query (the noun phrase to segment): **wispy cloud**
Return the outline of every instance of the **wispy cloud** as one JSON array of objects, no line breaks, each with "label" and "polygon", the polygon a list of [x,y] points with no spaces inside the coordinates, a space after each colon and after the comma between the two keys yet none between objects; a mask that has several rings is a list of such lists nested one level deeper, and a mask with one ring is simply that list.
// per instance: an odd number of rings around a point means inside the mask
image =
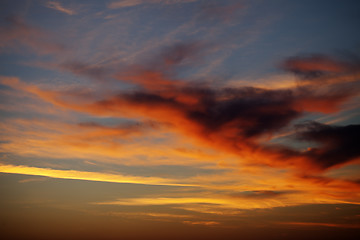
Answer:
[{"label": "wispy cloud", "polygon": [[109,202],[96,203],[94,204],[105,205],[139,205],[152,205],[183,204],[215,204],[222,205],[230,207],[234,207],[238,206],[234,203],[234,201],[224,199],[208,198],[177,198],[173,197],[175,198],[137,198],[127,199]]},{"label": "wispy cloud", "polygon": [[5,19],[5,26],[0,26],[0,51],[7,51],[10,49],[16,51],[22,51],[18,48],[24,46],[28,49],[30,49],[35,52],[41,54],[59,53],[59,52],[64,50],[66,48],[64,46],[54,41],[52,41],[50,35],[45,31],[29,24],[23,19],[17,16],[10,16]]},{"label": "wispy cloud", "polygon": [[325,199],[320,196],[316,199],[309,197],[304,198],[304,195],[294,195],[287,198],[276,197],[270,198],[260,198],[256,197],[251,199],[247,198],[235,198],[227,195],[211,194],[208,193],[203,195],[199,194],[193,194],[192,197],[179,197],[175,196],[171,197],[159,197],[155,196],[146,198],[131,198],[119,199],[114,201],[94,202],[91,204],[100,205],[109,205],[132,206],[171,206],[178,209],[182,209],[190,211],[214,214],[216,215],[228,213],[230,215],[236,213],[240,210],[249,209],[262,209],[306,204],[315,203],[345,203],[345,201]]},{"label": "wispy cloud", "polygon": [[140,0],[120,0],[122,1],[117,1],[111,2],[108,6],[108,7],[113,9],[118,8],[130,7],[142,4],[146,1]]},{"label": "wispy cloud", "polygon": [[352,223],[346,224],[348,223],[334,223],[316,222],[281,222],[277,224],[291,225],[301,227],[321,227],[340,228],[353,228],[358,229],[360,228],[360,224]]},{"label": "wispy cloud", "polygon": [[210,226],[219,225],[220,223],[221,222],[211,221],[183,221],[183,223],[193,225],[199,225]]},{"label": "wispy cloud", "polygon": [[54,1],[51,1],[47,2],[45,6],[47,7],[58,11],[69,15],[75,15],[76,13],[76,11],[72,9],[68,8],[66,8],[63,6],[62,6],[60,2]]},{"label": "wispy cloud", "polygon": [[143,4],[170,4],[185,3],[194,2],[198,0],[117,0],[119,1],[114,1],[109,4],[108,7],[108,8],[115,9],[120,8],[131,7]]}]

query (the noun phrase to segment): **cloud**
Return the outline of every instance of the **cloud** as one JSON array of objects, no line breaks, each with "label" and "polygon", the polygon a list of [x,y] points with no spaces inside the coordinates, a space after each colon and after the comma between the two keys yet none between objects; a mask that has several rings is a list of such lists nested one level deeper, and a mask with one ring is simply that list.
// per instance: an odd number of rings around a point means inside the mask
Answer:
[{"label": "cloud", "polygon": [[[287,147],[277,148],[263,146],[259,141],[264,137],[272,135],[285,127],[290,126],[292,121],[303,115],[306,110],[319,112],[336,111],[334,107],[344,102],[347,96],[341,97],[329,94],[327,98],[317,96],[310,91],[306,93],[295,90],[268,90],[256,88],[250,88],[224,89],[216,90],[204,87],[187,87],[181,88],[171,86],[168,91],[136,91],[132,93],[121,94],[113,98],[96,102],[91,108],[123,114],[128,114],[132,112],[136,115],[146,116],[157,121],[167,122],[176,129],[181,130],[187,135],[195,137],[209,143],[218,148],[229,150],[241,156],[255,154],[256,158],[265,157],[268,153],[268,159],[273,154],[273,164],[287,165],[289,160],[284,160],[291,155],[294,159],[302,159],[325,168],[326,167],[307,155]],[[326,101],[332,103],[330,111]],[[332,165],[341,164],[340,160]],[[120,113],[121,109],[127,110]],[[308,106],[304,103],[308,101]]]},{"label": "cloud", "polygon": [[[311,81],[305,80],[305,84],[286,89],[268,89],[252,87],[214,87],[204,83],[195,84],[190,81],[179,80],[176,76],[176,70],[186,62],[192,62],[202,52],[205,45],[194,42],[186,42],[170,47],[166,47],[155,56],[153,61],[131,66],[124,71],[120,71],[113,75],[117,80],[136,85],[131,90],[121,91],[111,96],[103,95],[101,100],[87,98],[83,101],[77,100],[82,96],[77,96],[76,92],[70,93],[53,90],[47,91],[34,86],[29,86],[21,82],[8,82],[11,86],[30,92],[49,102],[61,107],[98,116],[107,116],[131,118],[142,118],[161,123],[173,132],[192,138],[195,143],[234,154],[249,164],[264,164],[269,166],[311,171],[323,170],[349,162],[357,157],[358,153],[350,142],[356,142],[350,132],[330,127],[331,131],[323,129],[314,133],[310,133],[314,128],[303,128],[300,134],[302,138],[297,140],[321,143],[326,145],[309,151],[296,149],[284,144],[273,144],[269,140],[284,129],[292,129],[294,121],[305,116],[308,112],[323,113],[330,113],[337,112],[345,102],[357,95],[359,88],[359,79],[353,79],[349,82],[331,81],[319,81],[318,76],[311,74]],[[333,71],[342,76],[354,74],[356,63],[345,65],[334,60],[328,61],[322,58],[301,59],[302,62],[310,62],[309,65],[301,65],[298,60],[288,60],[291,67],[284,69],[293,72],[295,68],[306,73],[314,71]],[[104,69],[78,63],[73,63],[66,66],[76,73],[98,78],[107,73]],[[320,139],[321,133],[335,140],[331,142]],[[357,130],[356,126],[340,128],[345,129],[349,128]],[[326,73],[321,78],[328,77]]]},{"label": "cloud", "polygon": [[51,1],[47,2],[45,6],[47,7],[58,11],[69,15],[75,15],[76,13],[76,11],[69,8],[66,8],[62,6],[59,2],[54,1]]},{"label": "cloud", "polygon": [[303,112],[310,112],[325,113],[325,114],[338,112],[341,109],[342,105],[357,95],[356,90],[357,92],[357,87],[351,88],[353,89],[344,88],[341,86],[337,88],[333,87],[330,89],[326,89],[326,86],[322,86],[322,88],[317,88],[312,86],[310,87],[303,87],[298,89],[297,92],[298,95],[296,103],[296,108]]},{"label": "cloud", "polygon": [[46,178],[42,177],[38,177],[34,178],[29,178],[17,181],[20,183],[36,182],[46,181]]},{"label": "cloud", "polygon": [[[129,206],[164,205],[176,205],[173,207],[188,209],[196,212],[198,211],[200,212],[204,210],[203,206],[207,207],[210,209],[216,209],[220,208],[227,209],[245,209],[262,208],[266,208],[280,206],[284,203],[279,202],[263,202],[267,200],[252,201],[236,199],[237,198],[229,198],[217,196],[210,196],[208,197],[161,197],[139,198],[132,198],[120,199],[115,201],[101,202],[95,202],[92,204],[101,205],[118,205]],[[198,206],[198,210],[190,207],[192,206]]]},{"label": "cloud", "polygon": [[319,54],[314,54],[306,56],[298,56],[289,58],[282,63],[282,68],[293,73],[305,78],[310,79],[317,79],[322,76],[327,75],[334,75],[338,74],[359,72],[360,66],[360,60],[357,58],[343,60],[328,56]]},{"label": "cloud", "polygon": [[176,88],[185,87],[185,83],[181,81],[172,78],[171,76],[175,75],[175,69],[186,66],[190,66],[201,59],[204,54],[204,50],[209,46],[200,41],[189,41],[187,42],[176,43],[165,47],[157,54],[150,59],[141,64],[135,64],[131,66],[124,67],[124,70],[118,71],[114,76],[116,79],[138,85],[138,87],[156,91],[160,90],[164,90],[168,91],[172,89],[176,90]]},{"label": "cloud", "polygon": [[[139,206],[166,206],[177,209],[183,209],[189,211],[196,212],[219,215],[227,215],[238,214],[239,210],[250,209],[264,209],[278,207],[291,206],[303,204],[318,203],[346,203],[345,199],[338,199],[327,196],[318,192],[298,193],[293,192],[292,194],[278,195],[271,197],[237,197],[225,195],[217,193],[211,193],[208,191],[203,193],[193,194],[193,193],[189,196],[180,197],[177,195],[169,197],[155,196],[132,198],[122,198],[114,201],[94,202],[91,204],[100,205]],[[184,195],[188,193],[183,192]]]},{"label": "cloud", "polygon": [[119,8],[130,7],[142,4],[145,2],[142,0],[122,0],[120,1],[112,2],[107,6],[112,9]]},{"label": "cloud", "polygon": [[354,97],[358,95],[358,91],[360,88],[360,59],[355,56],[345,59],[337,58],[319,54],[314,54],[310,55],[292,57],[285,60],[281,65],[283,70],[293,73],[298,77],[297,82],[298,86],[297,90],[302,99],[299,102],[299,106],[302,106],[305,111],[309,111],[329,113],[338,111],[342,104]]},{"label": "cloud", "polygon": [[321,227],[340,228],[351,228],[358,229],[360,228],[360,224],[352,223],[335,223],[317,222],[278,222],[278,224],[282,224],[295,226],[302,227]]},{"label": "cloud", "polygon": [[0,164],[0,172],[5,173],[21,174],[47,177],[65,179],[85,180],[90,181],[108,182],[115,183],[124,183],[141,184],[152,185],[175,186],[194,186],[180,183],[177,183],[172,180],[153,177],[147,177],[131,176],[127,175],[103,173],[95,172],[90,172],[71,170],[60,170],[45,168],[31,167],[25,166],[19,165],[21,166],[12,165]]},{"label": "cloud", "polygon": [[219,225],[220,223],[221,222],[211,221],[183,221],[183,223],[193,225],[199,225],[210,226]]},{"label": "cloud", "polygon": [[259,190],[257,191],[247,191],[239,193],[231,194],[231,197],[239,198],[258,199],[263,199],[270,198],[274,199],[275,198],[283,195],[295,193],[291,191],[277,191],[263,190]]},{"label": "cloud", "polygon": [[305,141],[316,142],[320,146],[311,148],[307,151],[304,154],[318,164],[323,168],[328,168],[337,165],[346,163],[359,158],[360,156],[360,150],[357,143],[357,139],[360,133],[360,125],[335,126],[331,126],[315,122],[308,122],[297,126],[300,130],[297,135],[298,139]]},{"label": "cloud", "polygon": [[[217,154],[214,150],[204,149],[197,149],[189,145],[187,140],[176,137],[168,131],[168,125],[148,120],[133,119],[121,120],[117,123],[107,124],[93,121],[74,123],[67,111],[59,111],[69,108],[62,108],[44,105],[40,100],[35,119],[5,118],[0,125],[2,140],[0,147],[1,152],[12,153],[20,157],[43,158],[51,160],[68,158],[73,159],[85,159],[94,161],[128,165],[154,166],[163,164],[168,165],[194,165],[211,162]],[[20,90],[18,94],[30,96],[24,102],[32,102],[37,99],[37,89],[33,89],[20,81],[16,87],[16,79],[10,79],[6,78],[8,83],[12,82],[12,86]],[[48,118],[49,109],[56,114],[56,120]],[[43,97],[52,98],[51,94],[39,93]],[[34,109],[26,109],[33,115]]]},{"label": "cloud", "polygon": [[[159,125],[155,122],[147,121],[149,122],[144,122],[128,123],[122,124],[115,126],[110,126],[102,125],[98,123],[94,122],[81,122],[77,125],[84,128],[92,129],[107,130],[111,131],[117,131],[125,133],[132,132],[137,132],[141,130],[143,130],[147,128],[155,128]],[[115,133],[118,134],[120,133]]]},{"label": "cloud", "polygon": [[18,46],[24,46],[40,54],[47,54],[56,53],[64,50],[65,48],[63,45],[50,41],[49,36],[46,32],[41,29],[37,28],[26,23],[22,18],[15,16],[11,16],[6,18],[5,17],[4,26],[0,26],[0,47],[1,51],[5,51],[9,48],[13,50],[18,50]]},{"label": "cloud", "polygon": [[309,77],[315,77],[318,75],[328,73],[335,73],[342,72],[346,69],[346,65],[343,63],[327,57],[322,55],[313,55],[308,57],[297,57],[291,58],[285,61],[283,66],[286,70],[291,71],[297,74]]},{"label": "cloud", "polygon": [[124,8],[128,7],[132,7],[144,4],[174,4],[185,3],[194,2],[198,0],[117,0],[119,1],[114,1],[109,4],[108,3],[108,8],[113,9]]},{"label": "cloud", "polygon": [[[201,176],[183,179],[183,185],[195,186],[212,191],[223,191],[213,198],[224,199],[225,203],[215,206],[191,206],[198,204],[216,204],[211,202],[187,202],[178,207],[185,209],[197,209],[204,212],[222,212],[221,208],[226,208],[231,212],[244,208],[261,208],[319,202],[352,202],[359,198],[356,193],[360,186],[350,182],[304,175],[292,180],[277,168],[291,168],[296,171],[319,169],[327,169],[304,151],[290,148],[284,145],[278,146],[268,145],[268,136],[281,130],[283,126],[269,124],[261,131],[249,131],[257,119],[279,107],[291,109],[298,96],[291,90],[269,90],[258,88],[243,88],[217,89],[200,85],[177,85],[161,90],[155,88],[151,90],[139,87],[131,91],[120,92],[116,95],[104,96],[109,102],[100,102],[90,98],[83,102],[78,101],[65,91],[54,89],[50,91],[14,78],[2,78],[2,84],[30,93],[56,105],[95,116],[106,116],[110,114],[123,118],[128,118],[137,116],[141,119],[150,121],[121,123],[108,125],[93,121],[70,124],[37,120],[5,121],[1,127],[3,135],[8,142],[0,145],[2,151],[11,152],[21,156],[39,156],[54,160],[54,158],[90,159],[96,162],[147,166],[165,164],[193,165],[203,162],[215,164],[220,163],[215,168],[221,167],[220,162],[227,163],[230,154],[235,161],[233,165],[226,168],[242,172],[235,172],[231,175],[222,174],[211,176]],[[177,134],[175,138],[182,137],[187,144],[192,146],[193,140],[201,148],[200,152],[179,152],[168,133]],[[216,107],[228,101],[242,104],[250,109],[242,115],[237,115],[237,106],[223,112]],[[230,114],[235,119],[245,121],[248,114],[252,118],[252,111],[256,114],[247,125],[227,124],[227,118],[221,120],[222,115]],[[198,120],[187,114],[194,109],[200,113],[209,111],[209,123],[204,116]],[[214,158],[201,153],[207,146],[220,154]],[[276,167],[271,174],[263,173],[265,166]],[[245,173],[248,166],[259,166],[250,173]],[[193,100],[184,102],[182,95],[189,95]],[[68,173],[57,173],[62,179]],[[304,133],[307,128],[299,129],[299,133]],[[291,120],[284,124],[291,128]],[[345,163],[337,163],[332,166],[340,166]],[[207,198],[200,194],[199,199]],[[37,171],[28,170],[36,175]],[[234,201],[236,206],[230,206]],[[243,111],[239,106],[239,111]]]}]

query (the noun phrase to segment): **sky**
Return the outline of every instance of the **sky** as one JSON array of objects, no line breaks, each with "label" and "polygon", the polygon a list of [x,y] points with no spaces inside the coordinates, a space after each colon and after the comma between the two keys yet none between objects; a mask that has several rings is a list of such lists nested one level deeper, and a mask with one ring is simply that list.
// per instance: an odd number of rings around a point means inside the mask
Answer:
[{"label": "sky", "polygon": [[278,239],[356,239],[360,236],[360,30],[360,3],[356,0],[220,0],[109,0],[101,1],[1,0],[0,9],[0,236],[6,239]]}]

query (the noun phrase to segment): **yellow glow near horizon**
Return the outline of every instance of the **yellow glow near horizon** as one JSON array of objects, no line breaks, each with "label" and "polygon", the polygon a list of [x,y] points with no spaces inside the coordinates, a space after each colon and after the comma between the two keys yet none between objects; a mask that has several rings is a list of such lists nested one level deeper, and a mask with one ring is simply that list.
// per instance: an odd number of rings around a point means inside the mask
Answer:
[{"label": "yellow glow near horizon", "polygon": [[119,174],[112,174],[104,173],[90,172],[71,170],[58,170],[46,168],[41,168],[24,166],[20,165],[20,166],[0,164],[0,172],[4,173],[21,174],[29,175],[42,176],[53,178],[66,179],[82,180],[103,182],[118,183],[125,183],[138,184],[153,185],[176,186],[195,186],[188,184],[183,184],[175,183],[174,180],[154,177],[147,177],[127,176]]}]

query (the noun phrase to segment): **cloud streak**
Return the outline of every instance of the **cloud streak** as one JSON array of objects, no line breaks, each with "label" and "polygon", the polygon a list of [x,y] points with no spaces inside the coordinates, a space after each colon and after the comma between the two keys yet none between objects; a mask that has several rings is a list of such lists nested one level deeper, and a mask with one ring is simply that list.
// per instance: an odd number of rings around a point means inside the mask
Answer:
[{"label": "cloud streak", "polygon": [[52,178],[67,179],[82,180],[103,182],[120,183],[142,184],[149,185],[174,186],[194,186],[180,183],[179,184],[166,179],[151,177],[145,177],[127,176],[119,174],[114,174],[94,172],[90,172],[71,170],[58,170],[54,169],[33,167],[12,165],[0,164],[0,172],[5,173],[20,174],[49,177]]},{"label": "cloud streak", "polygon": [[0,27],[0,47],[1,51],[7,51],[8,48],[17,51],[19,46],[24,46],[29,49],[37,53],[42,54],[48,54],[57,53],[62,51],[66,48],[63,45],[50,41],[48,33],[41,29],[30,25],[23,19],[19,17],[15,16],[10,16],[5,18],[4,25]]},{"label": "cloud streak", "polygon": [[108,8],[113,9],[118,9],[123,8],[132,7],[144,4],[171,4],[188,3],[198,1],[196,0],[117,0],[119,1],[114,1],[108,4]]},{"label": "cloud streak", "polygon": [[301,227],[321,227],[340,228],[352,228],[356,229],[360,228],[360,224],[355,224],[357,223],[352,224],[340,223],[335,223],[317,222],[284,222],[282,223],[278,223],[280,224],[291,225]]},{"label": "cloud streak", "polygon": [[51,9],[53,9],[62,13],[64,13],[70,15],[75,15],[76,13],[76,11],[69,8],[66,8],[59,3],[60,2],[54,1],[51,1],[47,2],[45,6]]}]

